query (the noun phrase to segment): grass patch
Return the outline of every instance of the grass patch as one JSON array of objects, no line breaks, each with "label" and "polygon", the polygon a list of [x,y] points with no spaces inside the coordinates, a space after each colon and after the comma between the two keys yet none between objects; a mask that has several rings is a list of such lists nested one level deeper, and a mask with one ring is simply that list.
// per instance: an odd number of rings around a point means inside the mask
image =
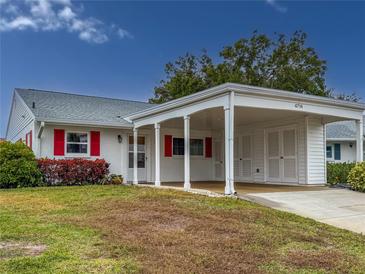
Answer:
[{"label": "grass patch", "polygon": [[[141,272],[166,273],[327,273],[365,273],[365,237],[291,214],[270,209],[248,202],[226,198],[212,198],[175,191],[149,188],[118,186],[85,186],[81,187],[58,187],[6,190],[0,191],[0,273],[137,273]],[[30,252],[24,246],[40,246],[44,249],[37,253]],[[13,250],[1,248],[1,243],[10,245]]]}]

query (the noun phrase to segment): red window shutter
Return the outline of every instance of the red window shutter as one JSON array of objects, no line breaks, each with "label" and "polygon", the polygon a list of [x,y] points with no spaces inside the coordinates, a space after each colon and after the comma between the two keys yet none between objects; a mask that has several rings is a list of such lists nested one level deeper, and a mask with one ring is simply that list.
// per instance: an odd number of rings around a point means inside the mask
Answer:
[{"label": "red window shutter", "polygon": [[211,158],[212,156],[212,138],[210,137],[206,137],[205,140],[205,157],[207,158]]},{"label": "red window shutter", "polygon": [[28,138],[29,147],[32,149],[32,130],[30,130]]},{"label": "red window shutter", "polygon": [[164,156],[167,157],[172,157],[172,136],[170,135],[165,135],[164,138],[164,153],[165,151]]},{"label": "red window shutter", "polygon": [[64,156],[65,154],[65,131],[62,129],[54,129],[54,155],[57,156]]},{"label": "red window shutter", "polygon": [[91,140],[91,144],[90,149],[91,147],[90,155],[93,156],[100,156],[100,132],[96,131],[92,131],[90,132]]},{"label": "red window shutter", "polygon": [[25,137],[26,141],[26,145],[28,146],[28,134],[27,132]]}]

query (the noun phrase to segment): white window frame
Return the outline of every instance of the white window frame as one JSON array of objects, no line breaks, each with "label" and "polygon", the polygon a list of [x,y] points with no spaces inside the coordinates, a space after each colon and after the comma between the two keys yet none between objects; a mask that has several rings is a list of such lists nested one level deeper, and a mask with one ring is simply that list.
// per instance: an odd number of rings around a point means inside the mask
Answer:
[{"label": "white window frame", "polygon": [[[203,154],[201,155],[191,155],[190,153],[190,157],[200,159],[205,159],[205,148],[206,150],[205,141],[205,137],[202,137],[190,136],[190,140],[193,139],[198,139],[203,141]],[[179,159],[184,158],[184,154],[182,155],[178,155],[174,154],[173,143],[174,138],[177,138],[184,139],[184,137],[178,136],[172,136],[172,158],[174,158]]]},{"label": "white window frame", "polygon": [[[332,144],[326,144],[326,157],[327,161],[334,161],[334,145]],[[331,147],[331,157],[327,157],[327,147]]]},{"label": "white window frame", "polygon": [[[65,131],[65,155],[68,157],[72,157],[76,158],[81,157],[90,157],[90,132],[84,131],[80,131],[68,130],[70,131]],[[69,133],[87,134],[87,153],[69,153],[67,150],[67,143],[68,145],[67,137]],[[86,143],[82,143],[70,142],[71,143],[81,144],[85,144]]]}]

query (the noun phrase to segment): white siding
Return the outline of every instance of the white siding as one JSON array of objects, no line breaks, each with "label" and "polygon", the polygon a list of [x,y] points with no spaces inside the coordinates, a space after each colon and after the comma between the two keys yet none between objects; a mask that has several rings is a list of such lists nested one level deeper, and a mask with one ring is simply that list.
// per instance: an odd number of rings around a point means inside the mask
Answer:
[{"label": "white siding", "polygon": [[[14,95],[10,114],[8,127],[6,139],[12,142],[16,142],[21,138],[25,143],[26,132],[27,134],[30,130],[34,130],[34,117],[25,104],[15,92]],[[34,133],[33,135],[33,142],[34,140]]]},{"label": "white siding", "polygon": [[307,150],[308,157],[307,161],[308,167],[308,177],[307,184],[323,184],[326,182],[325,173],[325,146],[324,131],[324,127],[320,119],[316,118],[307,118]]},{"label": "white siding", "polygon": [[[85,157],[88,159],[104,158],[110,165],[110,172],[116,174],[121,174],[126,177],[128,164],[127,143],[128,145],[127,133],[132,131],[129,131],[118,129],[96,128],[88,127],[62,126],[64,125],[47,125],[46,123],[40,142],[40,157],[55,158],[69,158],[66,156],[54,156],[54,128],[63,129],[66,131],[78,131],[85,132],[96,131],[100,131],[100,157]],[[119,134],[122,135],[123,139],[122,143],[119,143],[117,137]]]},{"label": "white siding", "polygon": [[[162,123],[161,130],[161,181],[164,182],[184,181],[184,157],[180,156],[164,157],[164,135],[171,135],[174,137],[184,137],[184,133],[183,129],[164,128]],[[212,137],[212,132],[210,131],[197,130],[191,129],[190,132],[190,138],[194,138],[203,139],[204,147],[204,156],[191,156],[190,161],[190,169],[191,181],[205,181],[214,180],[213,158],[205,158],[205,137]],[[154,181],[154,169],[151,175]],[[154,151],[153,153],[152,159],[154,159]],[[153,144],[154,147],[154,141]]]},{"label": "white siding", "polygon": [[[339,163],[344,162],[355,162],[356,160],[356,141],[327,141],[327,147],[328,145],[332,146],[332,158],[327,158],[327,161]],[[340,144],[341,146],[341,159],[339,160],[334,160],[334,144]]]}]

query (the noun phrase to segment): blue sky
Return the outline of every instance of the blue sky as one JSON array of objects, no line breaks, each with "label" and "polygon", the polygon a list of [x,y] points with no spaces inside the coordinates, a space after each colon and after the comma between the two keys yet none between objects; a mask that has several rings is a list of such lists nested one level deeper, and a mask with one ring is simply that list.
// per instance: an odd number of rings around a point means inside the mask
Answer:
[{"label": "blue sky", "polygon": [[138,1],[104,1],[38,0],[15,1],[11,0],[0,0],[1,9],[0,24],[0,59],[1,127],[0,136],[4,136],[7,122],[13,89],[17,87],[45,89],[145,101],[153,95],[153,89],[164,76],[164,64],[187,52],[198,53],[204,48],[212,55],[216,56],[223,46],[231,44],[242,37],[249,37],[254,30],[270,35],[276,32],[290,34],[296,30],[302,30],[308,33],[308,45],[314,47],[322,58],[328,61],[327,85],[339,92],[354,92],[365,100],[365,2],[335,1],[302,2],[254,1],[213,2],[203,1],[142,2]]}]

